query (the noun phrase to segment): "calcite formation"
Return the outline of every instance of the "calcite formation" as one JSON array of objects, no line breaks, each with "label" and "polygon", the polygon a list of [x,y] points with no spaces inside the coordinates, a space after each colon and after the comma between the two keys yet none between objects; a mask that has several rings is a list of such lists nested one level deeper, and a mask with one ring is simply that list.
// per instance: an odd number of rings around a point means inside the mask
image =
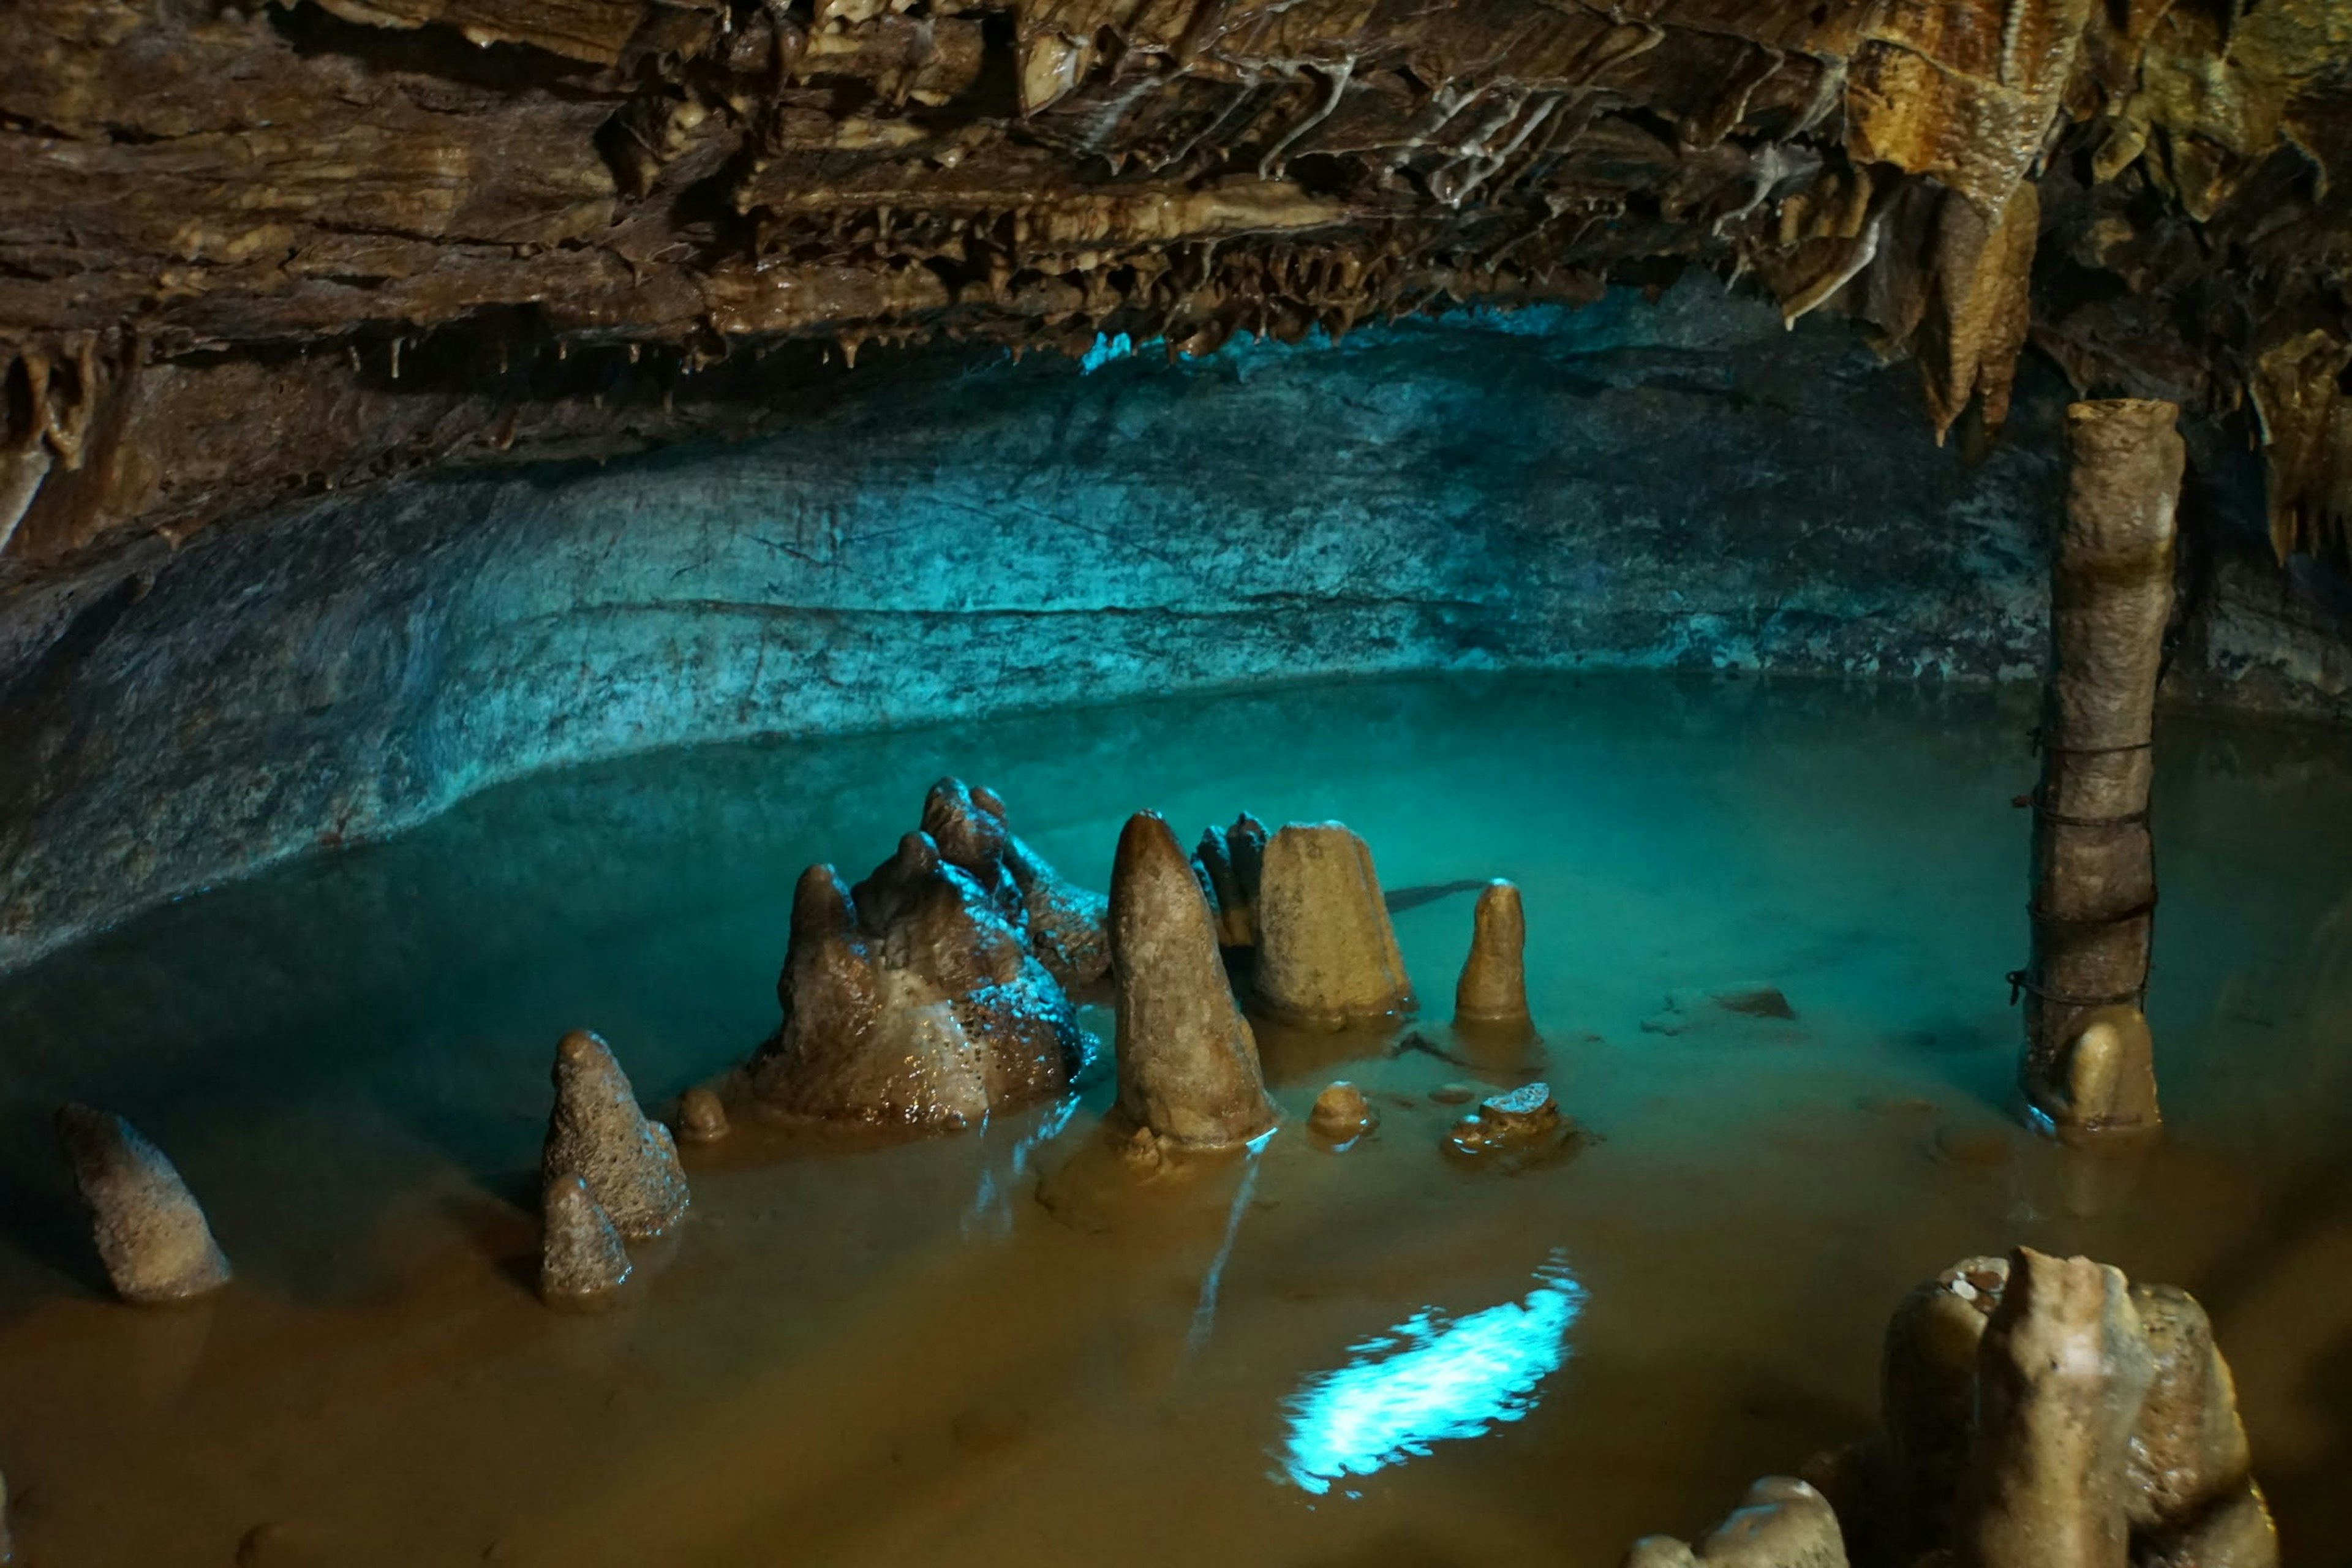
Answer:
[{"label": "calcite formation", "polygon": [[932,838],[942,859],[971,876],[992,908],[1023,931],[1032,951],[1059,983],[1072,988],[1098,981],[1108,968],[1106,897],[1072,885],[1029,846],[1011,832],[1003,802],[993,792],[949,776],[936,784],[926,797],[920,828]]},{"label": "calcite formation", "polygon": [[1215,915],[1220,943],[1228,949],[1253,950],[1257,941],[1256,904],[1268,832],[1264,823],[1244,811],[1230,826],[1205,829],[1193,856],[1196,871]]},{"label": "calcite formation", "polygon": [[2044,763],[2033,795],[2032,958],[2012,979],[2024,994],[2027,1040],[2020,1079],[2030,1101],[2056,1122],[2093,1129],[2153,1126],[2158,1113],[2144,1019],[2135,1026],[2111,1010],[2140,1008],[2145,1000],[2157,892],[2147,809],[2154,766],[2153,711],[2166,627],[2172,606],[2176,511],[2184,455],[2174,405],[2140,399],[2079,403],[2068,409],[2069,494],[2053,565],[2052,665],[2038,741]]},{"label": "calcite formation", "polygon": [[544,1301],[558,1307],[589,1306],[607,1299],[630,1279],[633,1267],[621,1233],[576,1172],[548,1182],[541,1203],[543,1229],[540,1291]]},{"label": "calcite formation", "polygon": [[1481,891],[1475,908],[1472,943],[1456,987],[1455,1016],[1457,1022],[1487,1026],[1525,1026],[1531,1021],[1526,993],[1524,957],[1526,929],[1520,891],[1515,884],[1500,879],[1489,882]]},{"label": "calcite formation", "polygon": [[1415,1003],[1368,845],[1341,823],[1284,826],[1266,844],[1256,900],[1257,949],[1253,994],[1255,1004],[1283,1022],[1334,1028],[1409,1011]]},{"label": "calcite formation", "polygon": [[1309,1113],[1309,1127],[1315,1133],[1336,1143],[1348,1143],[1377,1128],[1379,1115],[1358,1086],[1343,1080],[1329,1084],[1318,1097]]},{"label": "calcite formation", "polygon": [[91,1212],[93,1239],[112,1286],[124,1300],[140,1304],[164,1304],[201,1297],[229,1282],[232,1270],[196,1201],[169,1159],[122,1117],[77,1104],[61,1108],[55,1121],[81,1195]]},{"label": "calcite formation", "polygon": [[1275,1127],[1277,1113],[1265,1092],[1255,1035],[1236,1005],[1224,970],[1215,927],[1191,864],[1162,816],[1147,811],[1131,817],[1121,833],[1111,888],[1112,971],[1116,986],[1119,1110],[1156,1141],[1199,1148],[1223,1148],[1247,1142]]},{"label": "calcite formation", "polygon": [[571,1175],[580,1176],[588,1194],[623,1236],[636,1240],[663,1235],[683,1216],[691,1199],[669,1130],[645,1116],[629,1079],[604,1040],[591,1031],[576,1030],[559,1043],[552,1072],[555,1098],[541,1157],[542,1182],[551,1190]]},{"label": "calcite formation", "polygon": [[907,834],[894,856],[852,890],[831,866],[810,867],[796,888],[786,960],[777,986],[784,1019],[750,1066],[753,1093],[778,1112],[824,1120],[945,1128],[976,1125],[990,1114],[1059,1092],[1083,1058],[1083,1041],[1068,995],[1030,948],[1018,921],[1021,895],[1009,874],[991,890],[946,858],[929,833]]},{"label": "calcite formation", "polygon": [[1636,1542],[1624,1560],[1623,1568],[1692,1568],[1702,1563],[1717,1568],[1846,1568],[1847,1560],[1836,1515],[1823,1496],[1802,1479],[1770,1476],[1754,1483],[1741,1504],[1699,1543],[1696,1549],[1673,1537],[1649,1537]]},{"label": "calcite formation", "polygon": [[1691,265],[1749,280],[1795,315],[1839,310],[1919,363],[1935,423],[2000,425],[2020,348],[2036,343],[2084,387],[2255,411],[2280,550],[2337,550],[2352,489],[2342,253],[2352,224],[2347,29],[2336,0],[2273,0],[2253,6],[2003,0],[1759,5],[1742,0],[1471,0],[1444,6],[1131,5],[1122,0],[312,0],[254,8],[24,0],[0,24],[0,552],[27,568],[69,561],[142,531],[179,537],[289,490],[367,482],[421,465],[616,449],[697,429],[744,429],[804,388],[818,350],[851,362],[862,342],[954,336],[1081,350],[1108,333],[1198,353],[1241,331],[1291,337],[1454,303],[1587,299],[1608,279],[1654,286]]},{"label": "calcite formation", "polygon": [[1446,1136],[1448,1146],[1455,1152],[1471,1155],[1532,1147],[1558,1138],[1564,1121],[1549,1084],[1538,1081],[1483,1100],[1472,1114],[1454,1124]]},{"label": "calcite formation", "polygon": [[707,1088],[697,1088],[687,1091],[681,1098],[678,1110],[677,1137],[687,1143],[709,1144],[724,1141],[730,1134],[731,1127],[725,1103],[716,1092]]}]

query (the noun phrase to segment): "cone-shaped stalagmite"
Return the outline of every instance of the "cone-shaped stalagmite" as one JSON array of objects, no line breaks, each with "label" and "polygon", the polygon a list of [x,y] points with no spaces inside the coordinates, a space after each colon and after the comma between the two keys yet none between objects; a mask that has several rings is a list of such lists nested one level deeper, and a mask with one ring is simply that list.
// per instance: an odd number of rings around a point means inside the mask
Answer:
[{"label": "cone-shaped stalagmite", "polygon": [[661,1235],[682,1216],[689,1204],[688,1190],[668,1130],[645,1117],[629,1080],[604,1041],[592,1031],[579,1030],[567,1035],[560,1044],[552,1074],[556,1096],[542,1153],[542,1181],[551,1188],[568,1175],[580,1175],[589,1194],[624,1236],[640,1239]]},{"label": "cone-shaped stalagmite", "polygon": [[[2184,456],[2174,404],[2119,399],[2074,404],[2066,416],[2071,461],[2068,500],[2053,566],[2052,664],[2040,733],[2043,773],[2033,797],[2032,953],[2021,975],[2027,1038],[2021,1084],[2032,1105],[2063,1126],[2143,1126],[2155,1122],[2152,1069],[2139,1060],[2094,1059],[2090,1077],[2109,1093],[2084,1105],[2069,1090],[2071,1048],[2094,1014],[2143,1005],[2157,889],[2147,813],[2152,771],[2152,711],[2164,629],[2171,610],[2175,510]],[[2103,1036],[2096,1049],[2145,1048],[2145,1034]]]},{"label": "cone-shaped stalagmite", "polygon": [[1482,890],[1475,905],[1472,944],[1457,984],[1455,1015],[1458,1021],[1477,1025],[1518,1026],[1529,1022],[1524,974],[1525,921],[1519,889],[1508,880],[1495,879]]},{"label": "cone-shaped stalagmite", "polygon": [[1248,1141],[1274,1126],[1276,1113],[1265,1091],[1255,1037],[1234,1002],[1211,912],[1187,858],[1161,816],[1146,811],[1130,818],[1120,837],[1110,894],[1112,971],[1117,989],[1117,1048],[1120,1106],[1129,1117],[1161,1139],[1184,1145],[1219,1148]]},{"label": "cone-shaped stalagmite", "polygon": [[1414,1001],[1369,848],[1363,840],[1340,823],[1288,824],[1273,836],[1265,851],[1256,907],[1258,947],[1255,997],[1268,1014],[1287,1022],[1332,1027],[1409,1010]]},{"label": "cone-shaped stalagmite", "polygon": [[1264,824],[1245,811],[1227,828],[1206,828],[1194,854],[1196,867],[1210,898],[1222,945],[1230,948],[1251,948],[1257,942],[1256,905],[1268,833]]},{"label": "cone-shaped stalagmite", "polygon": [[57,1129],[83,1198],[91,1209],[94,1240],[111,1283],[123,1300],[145,1305],[198,1297],[228,1282],[232,1271],[196,1202],[169,1159],[123,1118],[80,1105],[67,1105],[57,1115]]},{"label": "cone-shaped stalagmite", "polygon": [[552,1305],[573,1305],[593,1302],[625,1284],[633,1268],[620,1232],[576,1173],[550,1181],[544,1188],[542,1256],[540,1287],[541,1298]]}]

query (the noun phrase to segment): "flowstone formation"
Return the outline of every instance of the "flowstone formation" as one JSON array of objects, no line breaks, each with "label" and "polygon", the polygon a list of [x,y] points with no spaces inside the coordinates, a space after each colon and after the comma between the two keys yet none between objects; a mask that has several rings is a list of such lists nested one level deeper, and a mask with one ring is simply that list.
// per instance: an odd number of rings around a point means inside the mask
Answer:
[{"label": "flowstone formation", "polygon": [[624,1237],[641,1240],[663,1235],[683,1216],[691,1199],[671,1135],[665,1127],[645,1116],[627,1077],[602,1037],[580,1029],[566,1035],[559,1044],[552,1076],[556,1097],[542,1152],[541,1178],[551,1194],[569,1176],[579,1175],[587,1192]]},{"label": "flowstone formation", "polygon": [[1444,6],[1129,5],[1121,0],[315,0],[254,7],[20,0],[0,28],[0,559],[68,563],[147,531],[175,540],[289,490],[366,482],[425,464],[608,452],[693,430],[743,430],[805,391],[816,355],[921,336],[1086,350],[1105,333],[1198,354],[1239,331],[1293,338],[1446,304],[1589,299],[1609,279],[1654,287],[1693,264],[1767,290],[1786,316],[1845,311],[1885,350],[1917,358],[1934,426],[2001,424],[2019,353],[2032,340],[2084,388],[2163,396],[2260,421],[2277,548],[2340,552],[2352,487],[2344,252],[2352,224],[2351,38],[2336,0],[2106,5],[2055,0],[1757,5],[1752,0],[1465,0]]},{"label": "flowstone formation", "polygon": [[[765,1106],[790,1115],[831,1121],[958,1129],[1060,1091],[1084,1058],[1084,1043],[1069,998],[1044,963],[1032,953],[1018,912],[1022,897],[1008,870],[992,890],[947,858],[929,833],[907,834],[895,855],[853,890],[830,865],[810,867],[796,889],[786,960],[777,986],[783,1023],[750,1064],[752,1092]],[[981,809],[965,820],[975,827],[1002,818]]]},{"label": "flowstone formation", "polygon": [[1333,1029],[1411,1011],[1414,999],[1368,845],[1341,823],[1286,825],[1266,842],[1255,905],[1258,942],[1252,993],[1255,1004],[1284,1023]]},{"label": "flowstone formation", "polygon": [[1117,1048],[1119,1110],[1145,1133],[1180,1147],[1223,1148],[1248,1142],[1275,1127],[1277,1112],[1265,1093],[1255,1035],[1235,1003],[1222,958],[1216,928],[1192,866],[1163,817],[1144,811],[1129,819],[1119,840],[1110,894],[1112,966],[1117,994]]},{"label": "flowstone formation", "polygon": [[543,1300],[556,1307],[585,1307],[604,1300],[629,1279],[633,1268],[622,1235],[603,1207],[597,1204],[582,1177],[574,1173],[547,1183],[542,1202],[543,1229],[540,1291]]},{"label": "flowstone formation", "polygon": [[94,1242],[114,1289],[124,1300],[139,1304],[165,1304],[203,1296],[228,1283],[233,1273],[201,1209],[170,1160],[122,1117],[74,1103],[59,1110],[55,1124],[81,1194],[91,1212]]},{"label": "flowstone formation", "polygon": [[[1968,1258],[1909,1293],[1891,1320],[1881,1363],[1881,1432],[1806,1468],[1841,1523],[1845,1552],[1861,1568],[2275,1568],[2278,1548],[2236,1409],[2234,1387],[2202,1308],[2174,1287],[2131,1283],[2116,1268],[2021,1248],[2007,1258]],[[1631,1561],[1658,1568],[1681,1560],[1647,1542]],[[1740,1563],[1807,1564],[1843,1559],[1803,1555],[1739,1558]]]},{"label": "flowstone formation", "polygon": [[921,828],[935,843],[943,860],[970,875],[999,914],[1024,931],[1030,949],[1064,987],[1080,987],[1099,980],[1109,968],[1106,897],[1070,883],[1010,830],[1004,804],[993,792],[949,776],[933,784],[922,809]]}]

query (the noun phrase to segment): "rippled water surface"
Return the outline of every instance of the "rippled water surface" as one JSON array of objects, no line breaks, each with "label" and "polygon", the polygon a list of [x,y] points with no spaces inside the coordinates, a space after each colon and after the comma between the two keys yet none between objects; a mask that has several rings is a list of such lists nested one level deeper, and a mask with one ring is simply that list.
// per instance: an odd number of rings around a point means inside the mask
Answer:
[{"label": "rippled water surface", "polygon": [[[2352,757],[2343,735],[2168,716],[2156,814],[2163,895],[2152,1009],[2170,1138],[2137,1163],[2072,1159],[2015,1129],[2006,1104],[2019,1025],[2000,977],[2023,958],[2028,700],[2015,694],[1616,676],[1390,681],[1156,703],[910,733],[657,755],[506,786],[397,841],[329,855],[160,911],[0,987],[0,1452],[21,1545],[36,1564],[1017,1564],[1150,1560],[1338,1568],[1612,1563],[1633,1535],[1701,1530],[1765,1474],[1868,1429],[1879,1331],[1904,1289],[1960,1257],[2025,1242],[2095,1255],[2200,1294],[2231,1358],[2291,1562],[2328,1562],[2352,1526]],[[1098,888],[1126,813],[1157,806],[1188,837],[1246,806],[1272,821],[1340,816],[1370,839],[1426,1012],[1421,1046],[1265,1032],[1268,1072],[1294,1126],[1192,1179],[1138,1187],[1097,1143],[1108,1079],[981,1132],[890,1148],[815,1147],[760,1128],[688,1161],[697,1206],[623,1310],[558,1318],[535,1302],[534,1171],[554,1040],[582,1024],[606,1034],[653,1107],[740,1060],[772,1026],[793,879],[814,858],[861,874],[915,821],[925,785],[947,771],[993,784],[1040,851]],[[121,1109],[169,1150],[209,1208],[239,1283],[195,1309],[138,1312],[108,1300],[46,1126],[66,1096]],[[1482,1056],[1443,1027],[1470,924],[1465,882],[1501,874],[1524,886],[1540,1060]],[[1507,1174],[1443,1157],[1449,1082],[1514,1086],[1538,1072],[1592,1137],[1571,1157]],[[1384,1118],[1377,1135],[1335,1156],[1296,1129],[1316,1090],[1341,1075],[1366,1085]],[[1695,1011],[1682,1033],[1652,1030],[1671,991],[1780,986],[1794,1021]]]}]

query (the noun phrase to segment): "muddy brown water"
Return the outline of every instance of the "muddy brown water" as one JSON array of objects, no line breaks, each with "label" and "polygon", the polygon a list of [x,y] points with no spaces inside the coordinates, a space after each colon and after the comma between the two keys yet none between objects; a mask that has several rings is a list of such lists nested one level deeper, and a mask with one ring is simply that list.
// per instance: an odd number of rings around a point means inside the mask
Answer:
[{"label": "muddy brown water", "polygon": [[[2025,1134],[2007,1104],[2019,1026],[2000,976],[2023,958],[2028,703],[2014,694],[1626,676],[1393,680],[1149,704],[918,732],[648,756],[503,787],[400,839],[303,861],[158,912],[0,984],[0,1450],[22,1557],[44,1568],[195,1564],[1013,1564],[1151,1559],[1330,1568],[1611,1563],[1635,1534],[1703,1529],[1745,1488],[1871,1426],[1879,1331],[1904,1289],[1958,1258],[2021,1243],[2081,1251],[2195,1290],[2214,1312],[2293,1564],[2347,1562],[2352,1498],[2352,763],[2345,735],[2168,715],[2156,812],[2163,888],[2153,1000],[2169,1137],[2141,1160],[2086,1161]],[[1125,814],[1152,805],[1188,835],[1245,806],[1272,820],[1340,816],[1367,835],[1392,891],[1511,875],[1525,888],[1538,1059],[1457,1040],[1444,1026],[1471,917],[1466,890],[1399,900],[1398,932],[1425,1005],[1420,1045],[1265,1031],[1266,1065],[1291,1122],[1255,1152],[1139,1185],[1098,1144],[1108,1057],[1075,1095],[955,1138],[868,1147],[747,1127],[717,1152],[688,1150],[695,1210],[614,1312],[563,1318],[533,1299],[532,1176],[555,1038],[579,1024],[605,1032],[654,1107],[740,1059],[771,1026],[793,875],[821,857],[860,875],[914,821],[926,784],[950,770],[994,785],[1043,853],[1098,887]],[[240,1280],[196,1308],[138,1311],[107,1300],[45,1122],[67,1095],[123,1110],[170,1152],[206,1204]],[[1450,1083],[1515,1085],[1538,1073],[1591,1137],[1570,1156],[1509,1173],[1441,1155]],[[1366,1087],[1383,1118],[1376,1135],[1335,1155],[1302,1131],[1315,1092],[1343,1075]],[[1794,1019],[1664,1006],[1669,992],[1778,985]]]}]

